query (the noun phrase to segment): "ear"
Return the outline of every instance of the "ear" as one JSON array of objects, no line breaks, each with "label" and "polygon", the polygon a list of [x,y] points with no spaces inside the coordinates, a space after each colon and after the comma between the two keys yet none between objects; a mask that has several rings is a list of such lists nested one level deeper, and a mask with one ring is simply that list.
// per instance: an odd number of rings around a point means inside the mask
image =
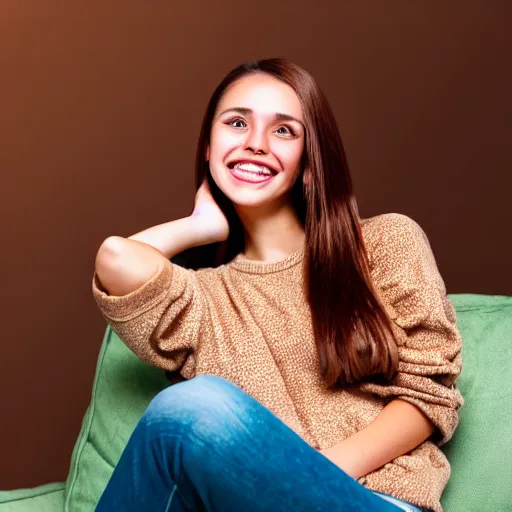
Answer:
[{"label": "ear", "polygon": [[209,145],[207,145],[205,157],[206,161],[209,161],[210,150]]}]

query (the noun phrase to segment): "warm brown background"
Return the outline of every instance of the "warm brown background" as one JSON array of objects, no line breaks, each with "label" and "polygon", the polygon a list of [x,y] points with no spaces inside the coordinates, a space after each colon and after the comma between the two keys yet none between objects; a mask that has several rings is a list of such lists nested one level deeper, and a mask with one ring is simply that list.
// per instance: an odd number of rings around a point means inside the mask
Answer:
[{"label": "warm brown background", "polygon": [[0,366],[1,412],[0,431],[0,489],[24,487],[66,479],[71,452],[90,394],[96,359],[105,326],[89,291],[95,254],[102,240],[109,235],[127,236],[146,227],[189,214],[193,203],[193,159],[202,113],[212,89],[229,69],[247,59],[280,55],[296,61],[315,75],[332,103],[346,147],[363,216],[399,211],[416,219],[427,232],[450,293],[465,292],[512,295],[510,213],[512,174],[510,143],[512,110],[511,33],[512,1],[323,2],[302,0],[274,2],[58,2],[0,2],[0,113],[2,338]]}]

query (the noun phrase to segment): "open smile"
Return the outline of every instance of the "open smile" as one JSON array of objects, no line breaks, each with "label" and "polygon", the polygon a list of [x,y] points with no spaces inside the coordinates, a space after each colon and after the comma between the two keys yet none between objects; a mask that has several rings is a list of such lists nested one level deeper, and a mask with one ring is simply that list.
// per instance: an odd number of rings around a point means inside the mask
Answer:
[{"label": "open smile", "polygon": [[270,181],[277,173],[276,170],[264,163],[261,162],[242,160],[230,162],[227,166],[230,171],[230,173],[235,179],[249,183],[262,183]]}]

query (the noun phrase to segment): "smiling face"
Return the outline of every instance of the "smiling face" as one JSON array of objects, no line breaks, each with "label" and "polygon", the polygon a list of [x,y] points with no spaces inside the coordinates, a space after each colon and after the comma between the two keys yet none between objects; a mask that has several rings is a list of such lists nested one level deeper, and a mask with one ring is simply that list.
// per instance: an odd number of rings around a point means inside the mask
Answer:
[{"label": "smiling face", "polygon": [[301,171],[300,165],[305,143],[305,126],[301,104],[294,90],[283,82],[263,73],[254,73],[245,76],[233,83],[225,92],[219,102],[213,119],[207,156],[213,180],[226,196],[237,206],[255,207],[273,204],[277,205],[286,203],[290,199],[288,194]]}]

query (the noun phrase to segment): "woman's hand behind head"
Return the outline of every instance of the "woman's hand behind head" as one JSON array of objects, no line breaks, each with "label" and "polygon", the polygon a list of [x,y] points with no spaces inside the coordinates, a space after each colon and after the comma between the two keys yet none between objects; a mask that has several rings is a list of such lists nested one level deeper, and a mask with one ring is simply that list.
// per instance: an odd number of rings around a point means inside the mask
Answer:
[{"label": "woman's hand behind head", "polygon": [[207,243],[213,243],[227,240],[229,233],[229,223],[221,209],[213,197],[210,188],[207,177],[196,192],[194,210],[190,216],[199,220],[198,225],[203,232],[205,238],[209,238]]}]

